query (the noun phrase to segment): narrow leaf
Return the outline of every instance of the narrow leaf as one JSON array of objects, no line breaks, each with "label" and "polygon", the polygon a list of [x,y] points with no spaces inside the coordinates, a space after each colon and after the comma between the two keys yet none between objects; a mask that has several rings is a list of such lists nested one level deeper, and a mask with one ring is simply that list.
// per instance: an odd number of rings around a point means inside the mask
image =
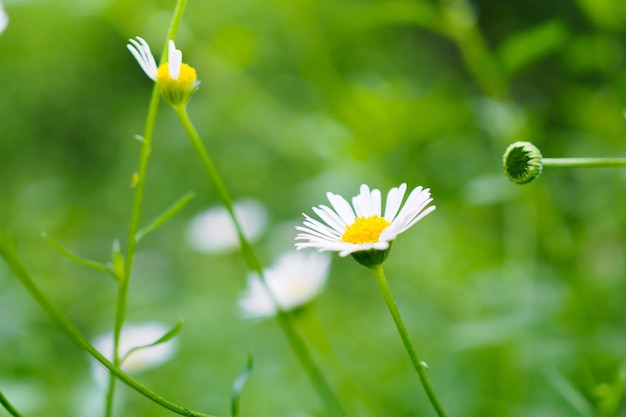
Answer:
[{"label": "narrow leaf", "polygon": [[154,342],[148,344],[137,346],[129,350],[124,356],[121,361],[122,363],[133,353],[143,349],[159,345],[168,341],[174,338],[182,329],[183,324],[183,320],[180,318],[176,325],[170,330]]},{"label": "narrow leaf", "polygon": [[165,210],[165,211],[149,224],[138,231],[135,236],[136,242],[139,242],[145,235],[159,227],[165,223],[169,220],[185,207],[186,205],[195,195],[193,192],[189,192],[178,200],[172,205]]},{"label": "narrow leaf", "polygon": [[100,262],[83,257],[78,255],[66,248],[60,243],[49,236],[46,232],[42,232],[41,235],[49,244],[61,254],[76,264],[100,271],[117,279],[115,272],[111,268],[105,264]]},{"label": "narrow leaf", "polygon": [[548,381],[579,416],[584,417],[595,417],[595,413],[593,407],[590,403],[578,390],[571,382],[566,379],[559,373],[555,370],[548,370],[545,374],[545,376]]},{"label": "narrow leaf", "polygon": [[246,366],[240,375],[234,380],[232,387],[231,403],[232,417],[239,417],[240,413],[239,411],[240,407],[240,398],[241,394],[250,375],[253,367],[253,354],[249,353],[247,361]]}]

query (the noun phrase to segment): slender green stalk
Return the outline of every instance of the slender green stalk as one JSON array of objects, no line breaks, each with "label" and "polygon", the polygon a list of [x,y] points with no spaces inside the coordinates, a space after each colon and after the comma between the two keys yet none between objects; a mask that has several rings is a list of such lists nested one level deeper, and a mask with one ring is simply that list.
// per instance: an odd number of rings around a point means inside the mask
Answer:
[{"label": "slender green stalk", "polygon": [[[136,252],[137,242],[136,236],[139,229],[149,159],[151,152],[152,141],[159,101],[159,86],[155,83],[152,93],[145,125],[136,178],[131,217],[128,233],[128,239],[124,270],[124,276],[120,276],[116,302],[116,306],[113,336],[113,362],[117,367],[120,363],[119,347],[121,331],[125,320],[126,314],[129,283]],[[170,25],[161,57],[161,62],[165,61],[167,54],[167,41],[175,37],[187,0],[178,0]],[[113,416],[113,408],[116,380],[115,376],[111,373],[106,396],[105,417]]]},{"label": "slender green stalk", "polygon": [[569,168],[582,167],[626,167],[626,158],[542,158],[542,165],[545,167],[565,167]]},{"label": "slender green stalk", "polygon": [[0,405],[1,405],[9,412],[11,416],[16,417],[23,417],[23,415],[16,410],[0,390]]},{"label": "slender green stalk", "polygon": [[419,359],[410,339],[407,331],[388,285],[386,277],[381,263],[370,268],[375,276],[384,298],[406,350],[409,355],[423,387],[434,409],[439,417],[445,417],[447,416],[430,382],[424,365]]},{"label": "slender green stalk", "polygon": [[235,214],[231,198],[223,180],[189,117],[184,104],[174,107],[182,125],[192,143],[195,150],[199,156],[210,179],[217,191],[219,198],[231,217],[239,238],[242,254],[249,269],[257,274],[276,305],[279,306],[277,318],[281,328],[285,334],[291,347],[305,369],[312,383],[324,401],[327,408],[331,415],[340,416],[346,416],[337,398],[314,361],[311,353],[306,346],[301,336],[297,333],[288,313],[281,309],[273,293],[266,282],[261,264],[254,250],[246,238],[241,227],[240,223]]},{"label": "slender green stalk", "polygon": [[61,328],[75,344],[87,352],[108,369],[113,374],[123,382],[130,387],[154,402],[180,415],[191,417],[213,417],[213,416],[189,410],[168,400],[149,389],[123,371],[117,366],[102,355],[88,340],[65,314],[61,309],[51,302],[37,286],[32,279],[21,261],[8,245],[0,235],[0,254],[5,260],[15,275],[21,282],[36,302],[54,319]]}]

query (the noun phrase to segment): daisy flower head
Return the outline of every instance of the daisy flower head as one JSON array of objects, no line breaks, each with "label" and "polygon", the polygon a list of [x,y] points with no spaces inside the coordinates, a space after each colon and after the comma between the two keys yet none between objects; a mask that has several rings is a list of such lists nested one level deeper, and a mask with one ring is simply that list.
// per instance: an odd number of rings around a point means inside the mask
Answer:
[{"label": "daisy flower head", "polygon": [[146,41],[137,35],[136,39],[129,39],[129,43],[127,47],[147,76],[157,83],[160,87],[161,93],[165,101],[174,106],[186,104],[191,96],[198,88],[199,84],[195,69],[187,64],[182,62],[182,52],[177,49],[173,40],[169,40],[168,45],[168,61],[158,66],[157,65],[150,48]]},{"label": "daisy flower head", "polygon": [[386,259],[392,241],[398,236],[434,210],[436,206],[428,206],[431,201],[430,189],[419,186],[413,189],[403,204],[404,197],[408,186],[404,183],[397,187],[393,188],[388,192],[383,213],[381,192],[377,189],[372,190],[365,184],[361,185],[359,194],[352,198],[352,206],[342,196],[328,192],[327,197],[332,207],[321,205],[312,209],[322,221],[317,220],[305,214],[304,226],[295,227],[300,232],[296,237],[297,242],[295,245],[298,250],[305,248],[316,248],[320,251],[337,251],[342,258],[351,254],[358,262],[368,267],[378,265]]},{"label": "daisy flower head", "polygon": [[[321,292],[326,284],[330,262],[330,257],[324,254],[314,252],[310,253],[289,252],[282,255],[274,265],[264,270],[264,274],[267,286],[262,283],[257,274],[248,275],[248,287],[239,300],[239,304],[243,316],[247,318],[264,318],[274,316],[278,309],[274,300],[279,304],[283,310],[292,310],[307,303]],[[267,292],[269,287],[271,295]]]},{"label": "daisy flower head", "polygon": [[[177,341],[173,339],[156,345],[152,345],[170,330],[164,325],[156,322],[130,324],[124,327],[120,336],[119,355],[124,359],[120,366],[122,370],[133,373],[153,368],[169,360],[175,353],[177,349]],[[97,337],[93,342],[94,347],[108,358],[113,358],[113,332],[108,332]],[[108,373],[99,363],[94,363],[92,371],[95,379],[100,382],[106,381]],[[151,345],[151,346],[136,350],[134,348]]]}]

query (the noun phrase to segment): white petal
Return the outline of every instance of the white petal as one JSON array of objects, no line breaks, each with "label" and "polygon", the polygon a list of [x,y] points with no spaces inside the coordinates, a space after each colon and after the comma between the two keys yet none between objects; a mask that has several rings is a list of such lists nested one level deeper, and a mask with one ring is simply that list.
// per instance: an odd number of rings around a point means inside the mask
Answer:
[{"label": "white petal", "polygon": [[129,39],[130,44],[127,45],[127,47],[148,77],[155,81],[156,81],[157,69],[157,64],[146,41],[137,35],[136,39]]},{"label": "white petal", "polygon": [[178,80],[179,75],[182,62],[182,52],[176,49],[175,44],[173,40],[169,40],[168,45],[168,66],[170,75],[173,80]]},{"label": "white petal", "polygon": [[355,211],[356,217],[370,217],[375,215],[380,216],[381,210],[381,197],[380,190],[376,189],[371,191],[367,185],[363,184],[361,186],[359,195],[355,196],[352,200]]},{"label": "white petal", "polygon": [[330,192],[326,194],[329,201],[335,210],[339,217],[343,220],[346,225],[350,225],[354,223],[355,217],[354,211],[350,205],[342,196],[334,194]]},{"label": "white petal", "polygon": [[406,183],[402,183],[398,188],[393,188],[389,191],[386,202],[385,207],[385,212],[384,217],[387,221],[391,223],[394,219],[401,205],[407,187]]},{"label": "white petal", "polygon": [[317,208],[313,207],[313,211],[332,228],[338,232],[342,234],[346,231],[346,225],[338,215],[328,207],[322,205]]},{"label": "white petal", "polygon": [[7,26],[9,21],[9,17],[7,13],[5,11],[2,5],[2,3],[0,3],[0,34],[5,30]]}]

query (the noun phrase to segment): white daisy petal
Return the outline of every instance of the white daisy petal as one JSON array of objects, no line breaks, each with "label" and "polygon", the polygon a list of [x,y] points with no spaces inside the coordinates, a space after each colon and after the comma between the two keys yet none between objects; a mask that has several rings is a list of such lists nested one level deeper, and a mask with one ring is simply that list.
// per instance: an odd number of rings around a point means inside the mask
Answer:
[{"label": "white daisy petal", "polygon": [[355,215],[353,210],[349,203],[341,196],[328,192],[327,197],[329,201],[337,213],[339,217],[343,220],[345,224],[349,225],[353,223],[355,218]]},{"label": "white daisy petal", "polygon": [[338,215],[326,206],[320,204],[319,208],[312,207],[314,212],[332,228],[338,232],[341,233],[345,232],[346,225]]},{"label": "white daisy petal", "polygon": [[5,30],[7,26],[9,21],[9,17],[5,10],[4,9],[2,4],[0,1],[0,35]]},{"label": "white daisy petal", "polygon": [[182,52],[176,49],[175,44],[173,40],[169,40],[168,45],[168,65],[170,76],[173,80],[178,80],[179,75],[182,62]]},{"label": "white daisy petal", "polygon": [[130,44],[126,45],[128,49],[139,64],[146,75],[153,80],[156,81],[157,69],[157,64],[146,41],[137,35],[136,39],[129,39]]},{"label": "white daisy petal", "polygon": [[399,187],[391,189],[388,194],[385,206],[385,211],[384,218],[391,223],[394,219],[401,205],[404,195],[406,191],[406,183],[402,183]]}]

